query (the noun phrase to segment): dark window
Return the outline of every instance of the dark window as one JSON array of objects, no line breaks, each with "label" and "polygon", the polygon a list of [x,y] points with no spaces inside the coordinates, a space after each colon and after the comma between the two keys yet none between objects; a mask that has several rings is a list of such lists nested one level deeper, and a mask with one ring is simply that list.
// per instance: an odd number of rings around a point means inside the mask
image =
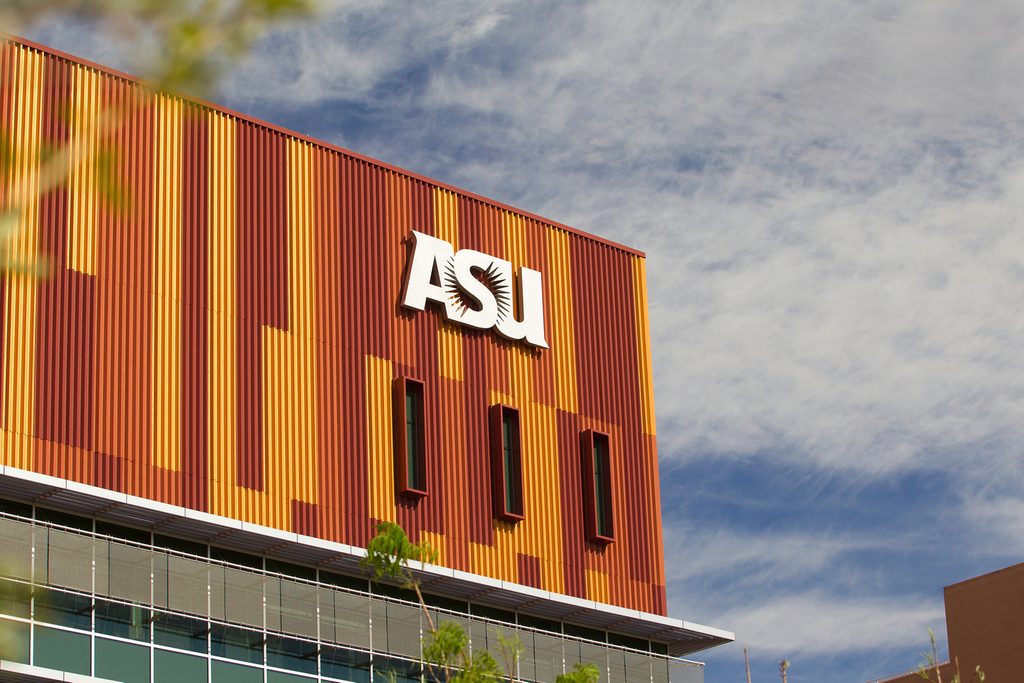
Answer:
[{"label": "dark window", "polygon": [[93,531],[93,523],[92,519],[61,511],[38,507],[36,509],[36,519],[62,526],[87,531]]},{"label": "dark window", "polygon": [[255,664],[263,664],[263,647],[264,639],[261,633],[235,627],[215,624],[211,626],[210,637],[212,655]]},{"label": "dark window", "polygon": [[608,435],[594,430],[587,430],[581,433],[581,469],[583,494],[584,518],[588,540],[597,543],[609,543],[614,540],[613,517],[613,503],[611,493],[610,451]]},{"label": "dark window", "polygon": [[426,496],[425,420],[424,387],[422,382],[406,377],[395,378],[393,389],[393,406],[395,473],[396,491],[400,494],[419,496]]},{"label": "dark window", "polygon": [[0,579],[0,613],[25,618],[30,617],[30,612],[32,589],[31,585],[5,579]]},{"label": "dark window", "polygon": [[353,577],[321,570],[319,574],[319,581],[326,584],[367,592],[369,590],[368,579],[364,577]]},{"label": "dark window", "polygon": [[263,569],[263,558],[258,556],[238,551],[214,546],[210,546],[210,558],[229,563],[259,570]]},{"label": "dark window", "polygon": [[317,577],[317,573],[315,568],[285,562],[267,558],[265,562],[265,567],[268,572],[273,572],[285,575],[308,580],[315,581]]},{"label": "dark window", "polygon": [[96,533],[117,538],[131,541],[142,544],[150,544],[151,540],[151,536],[150,532],[143,530],[103,521],[97,520],[95,529]]},{"label": "dark window", "polygon": [[370,659],[368,654],[341,648],[323,646],[321,653],[321,674],[326,677],[334,678],[359,683],[369,683],[370,675]]},{"label": "dark window", "polygon": [[196,542],[160,534],[154,534],[153,539],[153,545],[159,547],[168,549],[191,555],[202,557],[207,557],[208,553],[207,547],[204,543]]},{"label": "dark window", "polygon": [[160,613],[154,622],[154,642],[157,644],[200,653],[207,653],[207,636],[209,632],[209,626],[207,621],[172,614]]},{"label": "dark window", "polygon": [[419,683],[422,671],[418,663],[397,658],[374,655],[373,661],[374,677],[374,683],[410,683]]},{"label": "dark window", "polygon": [[317,674],[317,662],[318,648],[317,643],[270,635],[267,639],[267,665],[273,667],[311,674]]},{"label": "dark window", "polygon": [[32,518],[32,506],[31,504],[5,499],[0,499],[0,512],[27,518]]},{"label": "dark window", "polygon": [[91,597],[49,589],[36,588],[35,599],[35,616],[37,620],[58,625],[86,630],[91,629],[93,603]]},{"label": "dark window", "polygon": [[150,611],[139,606],[97,600],[95,605],[96,621],[95,629],[99,633],[148,642],[151,617]]},{"label": "dark window", "polygon": [[495,517],[506,521],[515,522],[523,519],[524,513],[523,506],[521,441],[519,411],[507,405],[498,404],[491,407],[490,418],[490,435],[492,474],[492,497]]}]

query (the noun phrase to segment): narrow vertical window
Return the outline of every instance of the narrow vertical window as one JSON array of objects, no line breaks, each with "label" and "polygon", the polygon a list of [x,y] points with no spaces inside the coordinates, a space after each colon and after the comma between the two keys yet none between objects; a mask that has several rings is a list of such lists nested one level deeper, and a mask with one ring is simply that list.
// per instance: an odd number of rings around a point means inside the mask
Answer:
[{"label": "narrow vertical window", "polygon": [[394,450],[395,466],[395,483],[397,493],[415,496],[423,496],[427,494],[426,487],[424,393],[424,386],[422,382],[406,377],[399,377],[394,380],[393,391]]},{"label": "narrow vertical window", "polygon": [[583,497],[584,517],[587,539],[592,542],[605,544],[614,541],[613,516],[613,504],[611,492],[610,448],[608,435],[594,430],[587,430],[581,433],[581,469]]},{"label": "narrow vertical window", "polygon": [[515,522],[523,519],[522,466],[520,425],[519,411],[509,406],[499,404],[491,407],[490,418],[490,430],[492,477],[492,497],[495,517],[506,521]]}]

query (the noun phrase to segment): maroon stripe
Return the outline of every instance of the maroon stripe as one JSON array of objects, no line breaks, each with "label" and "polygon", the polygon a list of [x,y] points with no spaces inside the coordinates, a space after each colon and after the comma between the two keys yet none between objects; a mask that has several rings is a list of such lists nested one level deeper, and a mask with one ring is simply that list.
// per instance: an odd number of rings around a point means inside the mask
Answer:
[{"label": "maroon stripe", "polygon": [[584,554],[585,545],[579,448],[580,421],[578,416],[561,410],[556,410],[556,423],[558,446],[560,489],[562,502],[562,549],[565,592],[570,595],[586,598]]},{"label": "maroon stripe", "polygon": [[541,581],[541,562],[539,558],[534,556],[518,553],[517,557],[518,583],[537,588],[543,588]]},{"label": "maroon stripe", "polygon": [[[39,248],[51,265],[53,275],[37,284],[37,342],[35,434],[40,438],[87,450],[92,449],[93,371],[93,354],[95,303],[95,278],[66,269],[68,224],[66,187],[60,187],[41,198],[39,210]],[[65,144],[69,137],[66,115],[72,92],[71,65],[65,62],[49,59],[44,63],[42,111],[42,142],[48,148]],[[47,464],[51,474],[91,481],[91,458],[87,467],[77,462],[69,463],[65,456]]]},{"label": "maroon stripe", "polygon": [[186,107],[182,122],[182,306],[180,440],[182,449],[180,484],[182,505],[199,510],[208,509],[208,374],[209,366],[208,310],[209,253],[208,236],[208,127],[205,113],[195,107]]},{"label": "maroon stripe", "polygon": [[237,123],[237,179],[236,309],[239,318],[236,330],[237,386],[237,484],[255,490],[263,490],[263,428],[262,327],[266,325],[288,330],[287,298],[288,294],[287,191],[286,143],[283,137],[249,124]]}]

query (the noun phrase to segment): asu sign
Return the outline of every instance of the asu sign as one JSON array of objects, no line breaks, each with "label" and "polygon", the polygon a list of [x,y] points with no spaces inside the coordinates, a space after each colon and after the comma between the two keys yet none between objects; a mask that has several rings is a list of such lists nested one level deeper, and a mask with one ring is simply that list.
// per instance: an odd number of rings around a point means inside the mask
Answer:
[{"label": "asu sign", "polygon": [[540,272],[524,267],[519,269],[518,278],[513,277],[512,263],[472,249],[454,250],[449,242],[412,230],[413,248],[410,262],[407,267],[402,306],[417,310],[425,310],[428,300],[441,304],[448,320],[479,329],[493,329],[508,340],[521,340],[536,347],[549,348],[544,336],[543,286]]}]

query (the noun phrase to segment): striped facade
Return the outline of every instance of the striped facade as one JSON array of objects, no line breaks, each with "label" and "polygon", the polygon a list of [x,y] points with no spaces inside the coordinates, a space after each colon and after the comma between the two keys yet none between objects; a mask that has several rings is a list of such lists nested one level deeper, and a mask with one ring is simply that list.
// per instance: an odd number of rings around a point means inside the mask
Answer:
[{"label": "striped facade", "polygon": [[[665,614],[666,606],[644,255],[331,146],[189,99],[153,94],[128,77],[26,43],[0,41],[0,131],[12,150],[11,169],[0,186],[0,209],[22,206],[12,257],[47,260],[47,278],[8,274],[0,282],[0,464],[315,537],[364,547],[378,520],[393,520],[438,549],[440,565],[649,613]],[[438,311],[410,312],[399,306],[410,233],[415,229],[543,273],[547,350],[539,350],[445,322]],[[404,374],[425,382],[428,496],[416,501],[396,500],[392,448],[391,380]],[[498,402],[518,408],[522,420],[524,519],[515,525],[493,519],[486,410]],[[586,543],[581,499],[580,432],[591,428],[610,435],[615,542],[602,547]],[[92,150],[109,150],[126,197],[119,209],[102,199],[100,163],[78,168],[51,190],[38,172],[45,151],[61,146],[96,160]]]}]

